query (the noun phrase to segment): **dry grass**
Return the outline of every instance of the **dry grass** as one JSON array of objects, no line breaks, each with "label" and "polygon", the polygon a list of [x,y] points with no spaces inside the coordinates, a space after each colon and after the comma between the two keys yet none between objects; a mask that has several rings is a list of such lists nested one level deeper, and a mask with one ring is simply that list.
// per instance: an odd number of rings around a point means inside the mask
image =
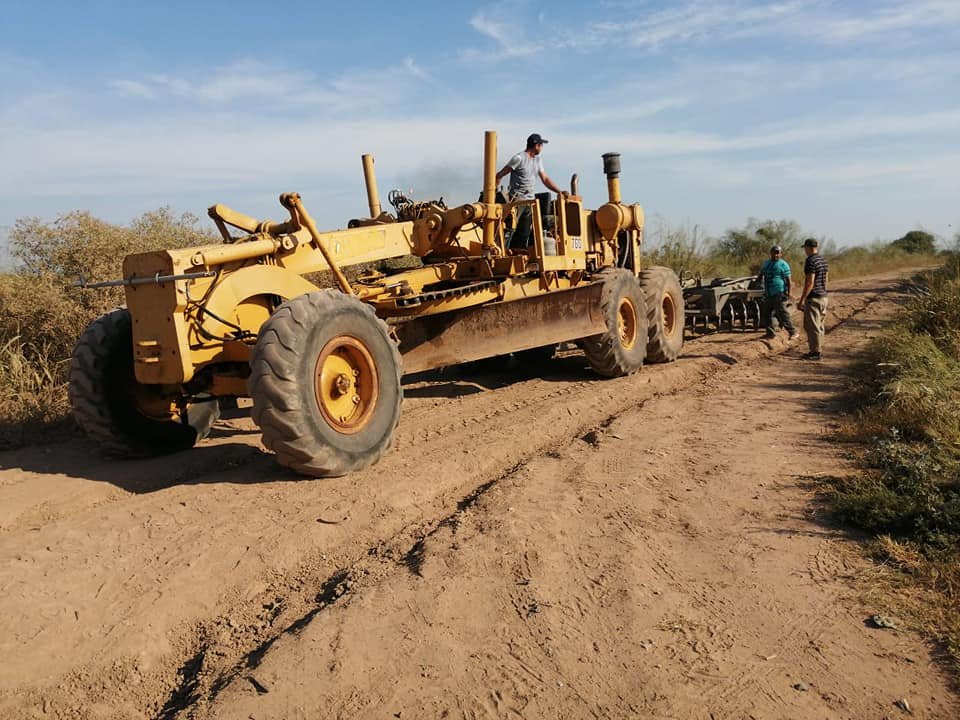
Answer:
[{"label": "dry grass", "polygon": [[0,448],[18,447],[70,431],[66,383],[70,355],[77,338],[92,319],[123,303],[123,291],[117,288],[92,291],[73,287],[73,282],[81,275],[90,281],[120,277],[122,260],[127,254],[170,247],[204,244],[217,241],[211,233],[197,228],[197,219],[189,215],[176,216],[167,209],[145,214],[125,227],[108,224],[82,212],[69,213],[47,223],[35,218],[19,219],[10,235],[12,256],[20,264],[16,272],[0,275]]},{"label": "dry grass", "polygon": [[868,552],[886,569],[870,586],[872,604],[891,608],[911,626],[939,643],[960,682],[960,335],[960,262],[949,256],[942,269],[925,277],[921,291],[896,320],[869,344],[859,362],[851,370],[850,389],[859,409],[852,422],[844,425],[844,437],[863,442],[860,463],[863,471],[856,477],[834,481],[830,496],[836,518],[875,535]]},{"label": "dry grass", "polygon": [[882,535],[867,545],[868,554],[878,565],[880,571],[867,582],[864,592],[864,601],[884,614],[898,617],[903,629],[917,632],[932,640],[941,648],[946,663],[952,672],[954,685],[960,690],[960,564],[954,559],[939,560],[931,559],[914,545]]}]

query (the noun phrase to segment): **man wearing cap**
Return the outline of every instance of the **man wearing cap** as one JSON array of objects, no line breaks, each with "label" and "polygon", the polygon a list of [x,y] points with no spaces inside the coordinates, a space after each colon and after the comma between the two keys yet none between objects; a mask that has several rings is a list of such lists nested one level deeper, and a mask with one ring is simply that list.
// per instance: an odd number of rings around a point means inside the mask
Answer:
[{"label": "man wearing cap", "polygon": [[789,264],[782,259],[782,248],[774,245],[770,250],[770,259],[764,261],[758,278],[763,280],[764,288],[764,295],[761,309],[762,313],[761,320],[766,330],[766,338],[775,338],[775,329],[773,323],[774,315],[782,328],[787,330],[790,340],[794,339],[798,334],[791,320],[788,304],[791,292],[791,272]]},{"label": "man wearing cap", "polygon": [[826,261],[819,253],[819,242],[814,238],[807,238],[802,245],[807,256],[804,267],[805,284],[797,307],[804,312],[804,328],[807,335],[809,351],[801,357],[810,360],[820,360],[822,356],[822,341],[824,334],[824,318],[827,305],[827,286],[828,266]]},{"label": "man wearing cap", "polygon": [[[548,141],[538,133],[533,133],[527,139],[525,151],[515,154],[509,161],[496,175],[497,184],[505,175],[510,174],[509,190],[508,194],[510,201],[534,199],[535,180],[538,176],[547,188],[558,194],[562,192],[546,174],[540,156],[544,146]],[[530,244],[532,227],[532,214],[530,206],[523,206],[519,211],[516,225],[510,243],[510,248],[525,248]]]}]

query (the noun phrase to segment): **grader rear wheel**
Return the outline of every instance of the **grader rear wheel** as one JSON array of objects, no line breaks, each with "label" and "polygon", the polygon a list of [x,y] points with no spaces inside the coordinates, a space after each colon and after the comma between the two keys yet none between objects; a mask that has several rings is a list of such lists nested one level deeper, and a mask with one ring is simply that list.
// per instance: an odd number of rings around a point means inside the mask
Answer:
[{"label": "grader rear wheel", "polygon": [[616,377],[632,374],[642,367],[646,351],[647,335],[647,309],[644,294],[634,276],[626,270],[616,269],[602,272],[598,275],[603,285],[601,297],[601,309],[607,328],[605,332],[582,339],[580,343],[594,371],[605,377]]},{"label": "grader rear wheel", "polygon": [[117,308],[94,320],[79,338],[71,360],[68,393],[74,417],[81,428],[110,455],[140,457],[161,454],[190,448],[200,439],[207,436],[220,413],[216,399],[188,404],[182,407],[159,387],[137,383],[134,374],[131,316],[127,308]]},{"label": "grader rear wheel", "polygon": [[674,272],[667,267],[653,266],[642,271],[639,278],[647,303],[648,337],[646,351],[646,359],[648,363],[674,362],[681,353],[684,341],[684,329],[685,319],[683,295],[679,280]]},{"label": "grader rear wheel", "polygon": [[253,404],[252,417],[262,430],[264,445],[275,452],[280,463],[302,474],[317,477],[342,475],[376,463],[390,446],[399,418],[402,395],[400,354],[383,321],[376,317],[374,310],[357,299],[332,290],[304,294],[283,304],[262,327],[250,361],[251,369],[248,385]]}]

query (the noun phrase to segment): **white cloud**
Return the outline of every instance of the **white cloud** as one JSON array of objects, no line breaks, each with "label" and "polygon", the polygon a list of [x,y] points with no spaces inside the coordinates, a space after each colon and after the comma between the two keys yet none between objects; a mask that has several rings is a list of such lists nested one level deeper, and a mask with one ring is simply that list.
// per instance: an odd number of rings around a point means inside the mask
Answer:
[{"label": "white cloud", "polygon": [[463,52],[463,56],[469,59],[478,58],[494,61],[536,54],[543,50],[543,43],[530,39],[522,30],[523,26],[518,14],[502,6],[477,11],[470,19],[470,25],[482,35],[494,41],[498,49],[494,54],[487,51],[470,48]]},{"label": "white cloud", "polygon": [[920,157],[904,160],[892,161],[888,159],[880,159],[832,164],[812,164],[808,162],[795,161],[783,165],[783,172],[787,177],[835,184],[894,178],[897,182],[906,179],[916,180],[947,179],[957,180],[960,176],[960,154],[953,153],[931,157]]},{"label": "white cloud", "polygon": [[166,102],[175,99],[211,106],[227,107],[234,104],[267,103],[259,109],[305,106],[319,107],[331,113],[382,103],[406,88],[406,83],[429,80],[429,73],[418,64],[409,55],[393,66],[371,69],[347,69],[325,80],[310,72],[293,70],[288,67],[246,58],[218,67],[207,73],[157,73],[138,78],[117,79],[110,82],[110,86],[126,95]]},{"label": "white cloud", "polygon": [[115,80],[110,82],[110,86],[120,93],[121,95],[140,98],[153,99],[156,95],[156,91],[147,84],[143,82],[130,80]]},{"label": "white cloud", "polygon": [[614,19],[598,21],[572,31],[562,30],[556,34],[558,46],[580,49],[594,49],[624,42],[645,50],[659,50],[667,46],[712,40],[736,40],[755,37],[771,39],[797,37],[834,43],[868,38],[904,30],[918,30],[945,26],[960,20],[960,3],[955,0],[901,0],[885,6],[878,3],[857,7],[852,4],[830,3],[823,0],[792,0],[775,3],[746,3],[733,0],[693,0],[657,11],[644,13],[644,6],[623,8]]},{"label": "white cloud", "polygon": [[623,103],[617,98],[606,107],[596,102],[592,102],[590,106],[598,109],[574,114],[555,120],[550,124],[557,127],[612,126],[617,127],[627,122],[654,116],[666,111],[687,106],[690,102],[689,98],[673,97],[665,97],[638,103]]},{"label": "white cloud", "polygon": [[888,7],[877,7],[875,14],[860,17],[844,18],[826,22],[823,29],[825,38],[834,41],[848,41],[890,32],[939,26],[960,20],[960,4],[955,0],[912,0],[908,2],[895,4]]}]

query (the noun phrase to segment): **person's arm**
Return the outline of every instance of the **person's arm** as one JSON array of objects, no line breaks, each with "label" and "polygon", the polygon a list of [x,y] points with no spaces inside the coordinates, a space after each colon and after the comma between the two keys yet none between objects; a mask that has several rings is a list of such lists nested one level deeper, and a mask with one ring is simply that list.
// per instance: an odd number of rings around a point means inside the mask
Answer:
[{"label": "person's arm", "polygon": [[805,273],[805,282],[804,287],[797,305],[798,309],[803,310],[807,297],[813,288],[815,277],[815,273]]},{"label": "person's arm", "polygon": [[562,194],[563,192],[546,174],[543,170],[540,169],[539,176],[544,185],[549,189],[558,194]]},{"label": "person's arm", "polygon": [[507,163],[496,175],[496,184],[498,185],[501,179],[512,172],[512,167]]},{"label": "person's arm", "polygon": [[786,299],[790,299],[791,295],[792,287],[791,270],[789,264],[784,261],[785,267],[786,265],[784,278],[785,290]]}]

